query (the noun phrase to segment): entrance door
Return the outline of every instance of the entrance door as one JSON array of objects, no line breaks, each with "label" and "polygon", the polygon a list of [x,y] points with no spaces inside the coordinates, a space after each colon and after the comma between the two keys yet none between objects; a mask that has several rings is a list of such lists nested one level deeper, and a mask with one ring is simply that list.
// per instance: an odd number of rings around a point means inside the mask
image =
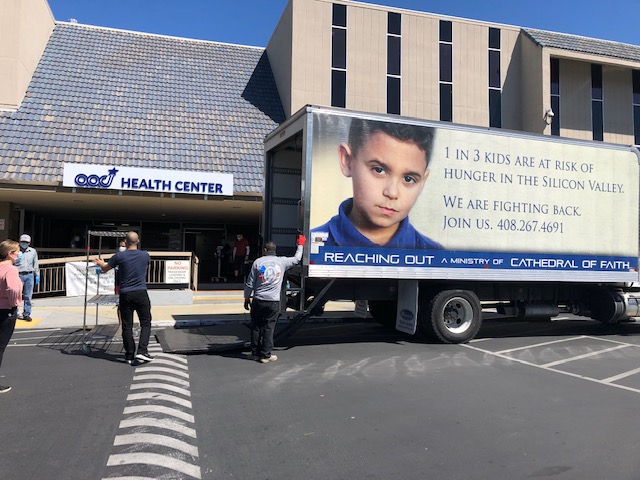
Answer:
[{"label": "entrance door", "polygon": [[215,283],[224,279],[224,265],[219,264],[219,258],[217,254],[217,248],[224,237],[224,230],[220,229],[199,229],[197,230],[185,230],[184,235],[184,242],[186,251],[191,251],[197,256],[199,261],[198,268],[198,284],[204,284]]}]

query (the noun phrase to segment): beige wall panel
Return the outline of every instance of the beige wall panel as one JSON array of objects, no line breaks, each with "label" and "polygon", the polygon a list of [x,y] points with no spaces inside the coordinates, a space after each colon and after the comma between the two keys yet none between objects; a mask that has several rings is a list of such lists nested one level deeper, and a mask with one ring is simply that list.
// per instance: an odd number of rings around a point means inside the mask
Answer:
[{"label": "beige wall panel", "polygon": [[462,22],[453,22],[453,122],[481,126],[488,126],[488,27]]},{"label": "beige wall panel", "polygon": [[350,5],[347,10],[347,108],[369,111],[379,113],[386,113],[386,100],[387,12],[379,10],[352,6]]},{"label": "beige wall panel", "polygon": [[20,18],[20,6],[17,0],[2,0],[0,3],[0,58],[16,57],[19,50],[20,39],[19,36],[20,22],[15,20]]},{"label": "beige wall panel", "polygon": [[16,81],[17,77],[16,73],[17,69],[17,59],[8,58],[4,57],[0,57],[0,109],[12,109],[16,108]]},{"label": "beige wall panel", "polygon": [[[546,128],[548,134],[551,130],[546,125],[543,119],[544,111],[550,107],[550,94],[547,86],[550,80],[549,69],[549,57],[543,53],[543,49],[537,45],[527,35],[519,34],[519,55],[521,75],[521,124],[524,131],[535,133],[544,133]],[[506,82],[511,82],[511,78],[507,77]]]},{"label": "beige wall panel", "polygon": [[604,125],[604,141],[619,144],[633,144],[634,140],[633,133],[633,116],[632,101],[633,95],[631,70],[624,68],[611,67],[604,65],[603,71]]},{"label": "beige wall panel", "polygon": [[501,74],[502,96],[502,128],[507,129],[522,130],[522,107],[521,103],[522,93],[522,89],[521,50],[519,44],[520,33],[518,29],[501,28]]},{"label": "beige wall panel", "polygon": [[293,60],[294,62],[292,86],[292,113],[294,113],[305,105],[310,104],[330,105],[331,83],[331,53],[332,7],[331,3],[321,1],[293,0],[294,8]]},{"label": "beige wall panel", "polygon": [[402,17],[402,43],[401,114],[424,119],[439,120],[439,44],[438,40],[439,20],[435,18],[408,14]]},{"label": "beige wall panel", "polygon": [[288,118],[292,113],[292,98],[294,86],[293,81],[292,61],[294,53],[292,50],[292,13],[293,11],[292,0],[286,6],[267,45],[266,50],[285,115]]},{"label": "beige wall panel", "polygon": [[0,107],[14,109],[20,105],[36,67],[40,59],[54,26],[54,20],[46,0],[1,0],[0,5],[0,62],[11,67],[0,75]]},{"label": "beige wall panel", "polygon": [[35,70],[54,27],[54,19],[50,9],[46,0],[10,0],[20,2],[21,6],[20,25],[20,57],[27,70],[31,72]]},{"label": "beige wall panel", "polygon": [[560,59],[560,120],[561,136],[565,137],[589,140],[593,139],[591,123],[591,72],[589,63]]}]

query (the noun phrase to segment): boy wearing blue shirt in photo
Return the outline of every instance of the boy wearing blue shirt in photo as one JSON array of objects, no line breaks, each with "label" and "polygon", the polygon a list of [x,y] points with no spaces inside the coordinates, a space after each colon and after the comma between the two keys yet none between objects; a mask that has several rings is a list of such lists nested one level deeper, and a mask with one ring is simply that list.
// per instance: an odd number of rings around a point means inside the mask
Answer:
[{"label": "boy wearing blue shirt in photo", "polygon": [[377,247],[389,247],[411,249],[444,249],[442,245],[418,232],[409,222],[408,215],[420,194],[429,175],[428,164],[434,130],[429,127],[418,127],[404,124],[388,123],[354,118],[350,126],[348,144],[340,144],[338,151],[340,168],[344,176],[352,178],[353,197],[341,203],[338,214],[330,219],[327,223],[311,230],[312,242],[321,242],[326,246]]}]

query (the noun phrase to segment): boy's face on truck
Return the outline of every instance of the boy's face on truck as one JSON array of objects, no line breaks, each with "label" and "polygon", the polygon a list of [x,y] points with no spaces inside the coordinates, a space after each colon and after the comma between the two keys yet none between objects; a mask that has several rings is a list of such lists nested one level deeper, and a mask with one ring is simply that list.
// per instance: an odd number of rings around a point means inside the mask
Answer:
[{"label": "boy's face on truck", "polygon": [[426,154],[414,142],[404,142],[382,132],[375,132],[362,146],[357,152],[353,153],[347,143],[339,146],[339,157],[341,170],[344,175],[352,178],[353,190],[353,207],[349,217],[356,228],[369,239],[383,245],[390,239],[397,230],[400,222],[407,217],[423,188],[429,172],[427,168]]}]

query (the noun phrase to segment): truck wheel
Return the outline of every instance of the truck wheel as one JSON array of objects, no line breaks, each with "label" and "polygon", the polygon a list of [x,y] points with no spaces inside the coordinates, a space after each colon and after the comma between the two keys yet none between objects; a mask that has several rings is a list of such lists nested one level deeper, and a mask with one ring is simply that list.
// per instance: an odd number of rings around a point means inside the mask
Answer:
[{"label": "truck wheel", "polygon": [[397,311],[397,301],[391,300],[384,301],[381,300],[377,301],[368,301],[369,311],[374,321],[381,324],[386,327],[395,328]]},{"label": "truck wheel", "polygon": [[481,327],[481,304],[475,293],[465,290],[445,290],[437,293],[432,298],[426,297],[420,309],[419,318],[422,328],[444,343],[465,343],[473,339]]}]

